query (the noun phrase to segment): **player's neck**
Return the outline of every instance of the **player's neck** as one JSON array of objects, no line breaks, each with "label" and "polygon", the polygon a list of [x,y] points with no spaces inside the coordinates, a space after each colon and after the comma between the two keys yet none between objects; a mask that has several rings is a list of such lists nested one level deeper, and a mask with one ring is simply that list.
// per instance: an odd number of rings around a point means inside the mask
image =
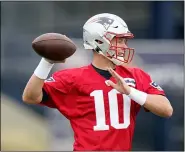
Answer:
[{"label": "player's neck", "polygon": [[96,53],[94,53],[94,55],[92,63],[95,67],[103,70],[107,70],[108,67],[110,67],[114,69],[115,69],[116,65],[112,63],[112,62],[101,55],[100,55]]}]

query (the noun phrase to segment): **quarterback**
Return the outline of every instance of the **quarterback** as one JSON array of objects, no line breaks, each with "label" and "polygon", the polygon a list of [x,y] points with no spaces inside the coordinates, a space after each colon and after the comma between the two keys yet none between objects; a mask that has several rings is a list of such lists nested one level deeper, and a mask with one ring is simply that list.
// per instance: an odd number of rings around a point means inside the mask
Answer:
[{"label": "quarterback", "polygon": [[152,80],[150,76],[141,69],[124,66],[132,60],[134,53],[134,49],[128,47],[127,40],[134,38],[133,34],[129,31],[128,27],[124,20],[113,14],[103,13],[94,16],[87,20],[83,27],[83,32],[84,48],[93,51],[93,59],[91,64],[83,67],[67,69],[55,72],[49,79],[48,75],[55,62],[42,58],[39,64],[25,87],[22,97],[25,103],[42,105],[57,109],[69,120],[74,133],[74,150],[131,150],[133,137],[137,114],[142,107],[156,115],[163,117],[172,117],[173,109],[163,90],[156,82]]}]

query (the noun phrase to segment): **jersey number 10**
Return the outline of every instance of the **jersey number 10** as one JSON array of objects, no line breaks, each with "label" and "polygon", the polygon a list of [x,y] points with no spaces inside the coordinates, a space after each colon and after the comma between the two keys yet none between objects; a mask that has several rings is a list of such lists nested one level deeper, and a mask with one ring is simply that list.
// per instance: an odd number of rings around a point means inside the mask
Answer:
[{"label": "jersey number 10", "polygon": [[[119,92],[117,90],[113,89],[112,90],[108,92],[109,105],[110,109],[110,122],[111,126],[115,128],[116,129],[123,129],[127,128],[130,124],[130,114],[131,100],[127,95],[123,94],[123,104],[124,110],[123,108],[124,123],[119,123],[118,107],[118,103],[117,94],[119,94]],[[96,126],[93,128],[95,131],[104,130],[109,130],[109,125],[106,125],[105,114],[103,90],[95,90],[89,95],[92,96],[93,96],[95,101],[96,122]]]}]

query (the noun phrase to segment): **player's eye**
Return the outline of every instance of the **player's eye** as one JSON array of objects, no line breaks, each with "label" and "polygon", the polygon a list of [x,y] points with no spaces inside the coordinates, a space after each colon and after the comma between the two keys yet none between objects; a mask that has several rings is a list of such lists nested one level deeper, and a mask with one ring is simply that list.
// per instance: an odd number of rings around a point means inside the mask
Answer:
[{"label": "player's eye", "polygon": [[118,38],[118,43],[124,42],[122,41],[125,39],[121,38]]},{"label": "player's eye", "polygon": [[123,37],[119,38],[118,39],[118,43],[125,43],[126,44],[127,43],[127,39],[125,38],[121,38]]}]

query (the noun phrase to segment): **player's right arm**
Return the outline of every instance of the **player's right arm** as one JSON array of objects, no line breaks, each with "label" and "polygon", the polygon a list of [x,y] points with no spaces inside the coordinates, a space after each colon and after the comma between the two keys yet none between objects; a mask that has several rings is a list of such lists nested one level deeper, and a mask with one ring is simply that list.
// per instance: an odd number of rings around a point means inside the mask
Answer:
[{"label": "player's right arm", "polygon": [[25,88],[22,96],[22,100],[26,103],[33,104],[37,104],[41,102],[43,97],[43,93],[42,90],[44,83],[44,81],[45,80],[41,79],[34,74],[33,74],[29,80]]},{"label": "player's right arm", "polygon": [[54,64],[51,62],[43,58],[42,58],[39,64],[35,70],[34,73],[29,80],[23,92],[22,99],[25,103],[33,104],[37,104],[41,102],[43,97],[43,88],[45,79],[49,76],[48,75]]}]

